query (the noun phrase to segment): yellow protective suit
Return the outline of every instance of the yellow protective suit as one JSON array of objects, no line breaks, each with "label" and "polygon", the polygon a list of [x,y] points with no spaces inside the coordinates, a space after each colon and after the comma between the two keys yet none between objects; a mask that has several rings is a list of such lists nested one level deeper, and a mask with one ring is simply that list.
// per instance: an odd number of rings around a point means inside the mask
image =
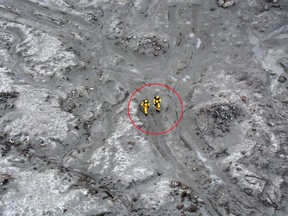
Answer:
[{"label": "yellow protective suit", "polygon": [[144,113],[147,117],[148,113],[148,109],[150,106],[150,104],[148,100],[146,99],[142,101],[144,102],[141,103],[141,107],[142,106],[144,110]]},{"label": "yellow protective suit", "polygon": [[159,96],[155,96],[154,99],[154,104],[156,108],[156,111],[160,112],[161,106],[161,100]]}]

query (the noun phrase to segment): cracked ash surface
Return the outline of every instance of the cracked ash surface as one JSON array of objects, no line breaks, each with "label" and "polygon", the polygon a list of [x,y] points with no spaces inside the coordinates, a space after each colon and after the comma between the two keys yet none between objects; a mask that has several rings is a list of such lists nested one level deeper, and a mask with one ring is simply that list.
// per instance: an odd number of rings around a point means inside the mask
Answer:
[{"label": "cracked ash surface", "polygon": [[[288,145],[288,126],[287,122],[288,110],[287,82],[288,62],[288,2],[284,0],[215,1],[185,0],[38,0],[0,0],[0,7],[0,85],[0,166],[0,215],[199,215],[252,215],[288,215]],[[145,135],[132,126],[127,116],[129,96],[145,83],[162,83],[173,87],[182,96],[185,107],[184,117],[178,127],[167,135],[157,136]],[[179,102],[170,90],[150,87],[142,90],[132,101],[130,113],[138,126],[151,131],[160,131],[169,128],[179,116]],[[160,114],[153,112],[146,118],[138,107],[139,102],[148,95],[150,103],[155,93],[162,95],[163,108]]]}]

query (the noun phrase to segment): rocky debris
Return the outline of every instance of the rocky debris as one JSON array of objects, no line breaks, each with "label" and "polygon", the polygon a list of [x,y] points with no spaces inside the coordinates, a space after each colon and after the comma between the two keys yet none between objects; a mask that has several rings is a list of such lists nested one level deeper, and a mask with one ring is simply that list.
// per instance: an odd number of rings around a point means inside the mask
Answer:
[{"label": "rocky debris", "polygon": [[240,115],[240,109],[237,107],[231,104],[216,104],[212,105],[209,111],[210,112],[217,123],[218,124],[223,124],[227,122],[228,121],[233,121],[231,120],[238,118],[236,117]]},{"label": "rocky debris", "polygon": [[[32,146],[32,144],[31,144],[26,141],[22,141],[22,142],[11,139],[10,140],[3,143],[1,140],[0,145],[1,150],[0,153],[2,157],[3,157],[7,156],[7,160],[11,163],[14,164],[18,164],[31,163],[35,158],[35,151]],[[40,152],[38,156],[42,157]],[[39,165],[41,164],[43,163],[39,163]]]},{"label": "rocky debris", "polygon": [[182,204],[180,204],[175,207],[179,210],[183,209],[184,205]]},{"label": "rocky debris", "polygon": [[288,58],[280,58],[282,59],[278,60],[278,62],[284,69],[287,74],[288,72]]},{"label": "rocky debris", "polygon": [[283,76],[281,76],[278,78],[278,82],[282,83],[286,82],[287,78]]},{"label": "rocky debris", "polygon": [[20,154],[24,154],[25,155],[28,148],[28,147],[27,143],[23,143],[22,147],[20,149],[19,147],[21,146],[21,142],[19,141],[19,137],[15,137],[11,138],[11,137],[7,135],[8,134],[4,132],[0,132],[0,153],[2,157],[6,156],[10,151],[13,148],[15,148]]},{"label": "rocky debris", "polygon": [[8,144],[7,140],[6,142],[7,134],[2,132],[0,136],[0,145],[1,149],[0,153],[3,158],[11,149],[11,146],[9,142]]},{"label": "rocky debris", "polygon": [[176,188],[174,187],[179,187],[183,184],[181,182],[176,180],[172,180],[170,185],[172,186],[170,187]]},{"label": "rocky debris", "polygon": [[282,102],[286,104],[288,104],[288,97],[284,97],[286,98],[282,99]]},{"label": "rocky debris", "polygon": [[8,184],[13,178],[12,177],[10,174],[1,173],[0,176],[0,186]]},{"label": "rocky debris", "polygon": [[274,127],[275,125],[276,124],[272,122],[268,122],[267,125],[271,127]]},{"label": "rocky debris", "polygon": [[237,107],[231,104],[213,104],[209,110],[208,110],[215,120],[216,123],[219,124],[227,124],[227,122],[232,121],[232,120],[237,118],[240,114],[240,109]]},{"label": "rocky debris", "polygon": [[266,11],[270,10],[269,9],[269,8],[266,4],[263,9]]},{"label": "rocky debris", "polygon": [[198,209],[199,208],[195,205],[200,205],[204,204],[203,200],[201,199],[197,196],[193,196],[193,193],[190,187],[189,187],[180,181],[176,180],[172,180],[170,184],[171,187],[175,189],[171,192],[171,195],[176,196],[180,196],[180,198],[181,204],[179,204],[175,207],[179,210],[182,210],[182,213],[187,212],[196,212]]},{"label": "rocky debris", "polygon": [[246,103],[247,101],[247,97],[246,96],[242,96],[241,99],[242,101]]},{"label": "rocky debris", "polygon": [[233,0],[218,0],[218,6],[220,7],[227,8],[233,6],[234,3]]},{"label": "rocky debris", "polygon": [[[200,117],[205,116],[204,118],[212,119],[213,121],[214,122],[210,122],[210,121],[205,123],[206,127],[210,127],[210,130],[213,130],[213,126],[219,129],[223,132],[225,132],[230,131],[229,126],[230,128],[230,122],[231,122],[241,116],[241,109],[236,106],[232,104],[214,104],[208,108],[202,108],[196,115]],[[198,120],[200,121],[204,120],[202,119],[203,120]]]},{"label": "rocky debris", "polygon": [[255,91],[259,92],[264,92],[266,89],[267,77],[265,73],[263,73],[263,70],[256,68],[253,72],[249,67],[246,71],[240,70],[236,70],[234,74],[236,80],[246,85],[247,87],[255,89]]},{"label": "rocky debris", "polygon": [[202,205],[200,204],[205,204],[203,200],[197,196],[192,197],[195,199],[196,203],[197,204]]},{"label": "rocky debris", "polygon": [[98,26],[99,24],[99,27],[102,27],[102,21],[104,14],[102,10],[100,9],[96,9],[93,11],[91,11],[86,14],[86,19],[87,17],[88,22],[93,23],[91,24],[96,25]]},{"label": "rocky debris", "polygon": [[187,208],[187,211],[192,212],[197,212],[198,209],[197,206],[196,206],[192,204]]},{"label": "rocky debris", "polygon": [[145,55],[149,55],[153,54],[154,56],[158,56],[159,54],[163,54],[167,52],[169,46],[166,39],[159,38],[155,36],[137,36],[133,36],[116,38],[114,41],[114,44],[124,50],[128,52],[134,52]]},{"label": "rocky debris", "polygon": [[154,56],[158,56],[159,55],[159,51],[158,50],[154,50],[153,53]]},{"label": "rocky debris", "polygon": [[253,190],[250,188],[244,188],[244,191],[247,195],[252,196]]},{"label": "rocky debris", "polygon": [[0,92],[0,103],[1,101],[3,102],[7,102],[8,99],[12,98],[16,98],[18,95],[18,93],[14,91],[15,92]]},{"label": "rocky debris", "polygon": [[189,190],[183,190],[180,195],[181,199],[181,203],[182,202],[186,199],[185,198],[191,195],[191,191]]},{"label": "rocky debris", "polygon": [[230,155],[229,154],[229,153],[227,148],[221,148],[212,154],[214,158],[218,158],[226,156]]},{"label": "rocky debris", "polygon": [[280,7],[279,2],[278,0],[267,0],[268,2],[269,3],[270,3],[272,7]]},{"label": "rocky debris", "polygon": [[[12,75],[0,70],[1,88],[10,93],[11,89],[18,90],[28,85],[36,89],[50,89],[40,98],[38,90],[27,94],[21,91],[16,109],[1,118],[1,129],[0,142],[1,166],[7,166],[2,170],[11,170],[18,190],[27,186],[27,190],[16,192],[13,183],[1,188],[11,187],[8,193],[2,193],[1,215],[16,215],[26,211],[34,215],[86,214],[156,215],[271,215],[275,214],[287,215],[287,172],[285,161],[287,157],[287,129],[283,128],[280,135],[272,132],[285,125],[288,98],[284,93],[278,94],[278,88],[271,88],[271,78],[264,72],[261,64],[252,57],[257,50],[264,55],[268,49],[280,51],[263,62],[268,65],[283,57],[287,58],[285,43],[286,6],[281,10],[263,11],[264,0],[236,1],[238,17],[231,13],[221,14],[221,8],[216,10],[217,2],[201,1],[197,4],[192,1],[91,1],[79,0],[65,13],[60,13],[68,1],[42,1],[38,4],[25,3],[1,0],[0,26],[4,28],[0,35],[7,32],[11,42],[0,45],[2,64],[11,67]],[[176,87],[186,105],[193,100],[194,106],[187,111],[178,129],[164,137],[147,136],[127,126],[127,92],[132,93],[132,85],[151,82],[163,82]],[[146,170],[140,168],[144,161],[155,164],[155,170],[163,170],[164,185],[152,187],[159,182],[159,176],[153,173],[147,178],[151,165]],[[32,11],[39,11],[58,20],[68,20],[58,24],[32,16]],[[35,139],[44,139],[35,146],[31,138],[26,144],[14,136],[25,136],[35,130]],[[142,137],[151,144],[160,143],[163,148],[155,148],[148,153]],[[242,122],[237,106],[231,100],[247,109],[247,117]],[[10,5],[23,10],[23,14],[15,16],[6,8]],[[240,164],[223,174],[222,169],[235,160]],[[66,182],[58,181],[64,174],[58,170],[62,165],[69,176]],[[202,167],[195,163],[181,163],[188,158],[203,162]],[[44,165],[37,163],[38,171],[28,172],[38,161],[47,161]],[[257,171],[257,178],[245,176],[249,170]],[[18,120],[24,116],[33,116],[38,113],[36,119],[25,118],[25,124]],[[274,181],[281,186],[282,194],[271,186]],[[232,1],[219,1],[221,7],[231,6]],[[255,35],[254,46],[249,45],[249,34]],[[178,138],[182,135],[189,144],[182,145]],[[262,34],[252,29],[254,20]],[[287,71],[287,60],[278,64]],[[263,196],[263,204],[257,201],[261,193],[269,195]],[[273,182],[261,180],[266,173]],[[174,111],[171,103],[166,118]],[[52,163],[57,170],[54,174],[50,173]],[[17,28],[15,18],[24,24]],[[225,193],[225,200],[219,202],[221,193]],[[166,182],[176,175],[181,179]],[[205,203],[199,199],[196,195],[205,196]],[[225,97],[215,96],[223,90]],[[53,111],[55,107],[61,109],[61,114]],[[49,143],[50,135],[58,138]],[[112,70],[105,74],[95,73],[101,71]],[[11,83],[5,80],[6,75],[11,77]],[[52,123],[63,121],[60,127]],[[224,212],[228,204],[231,212]],[[3,101],[10,101],[13,97],[6,99],[4,94]],[[28,158],[24,165],[18,162]],[[48,33],[39,38],[38,33]],[[277,1],[270,1],[269,8]],[[133,143],[125,143],[133,137]],[[147,152],[144,158],[137,156]],[[79,199],[87,205],[79,205]],[[67,111],[72,118],[66,118]],[[254,142],[260,144],[254,149]],[[274,154],[272,148],[280,151]],[[119,127],[114,125],[119,119]],[[287,86],[281,85],[281,91]],[[39,130],[39,124],[45,125]],[[272,133],[263,133],[264,129]],[[89,161],[90,155],[96,155]],[[49,172],[42,176],[44,170]],[[29,102],[33,98],[38,101]],[[27,73],[21,73],[26,68]],[[177,173],[171,167],[177,168]],[[277,81],[279,74],[273,81]],[[24,113],[32,107],[31,111]]]},{"label": "rocky debris", "polygon": [[176,180],[172,180],[170,186],[173,188],[175,188],[174,193],[174,194],[178,195],[180,194],[181,201],[183,202],[185,198],[188,198],[192,196],[192,192],[191,188],[190,188],[186,185],[181,182]]},{"label": "rocky debris", "polygon": [[17,98],[18,94],[17,92],[0,92],[0,117],[1,117],[9,110],[13,109],[14,107],[14,103],[9,100]]}]

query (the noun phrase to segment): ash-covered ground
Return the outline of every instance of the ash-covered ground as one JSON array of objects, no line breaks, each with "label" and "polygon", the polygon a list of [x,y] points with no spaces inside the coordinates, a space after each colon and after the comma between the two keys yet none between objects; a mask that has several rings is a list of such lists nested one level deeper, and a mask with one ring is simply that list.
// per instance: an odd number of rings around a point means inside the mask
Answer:
[{"label": "ash-covered ground", "polygon": [[[257,216],[288,215],[288,94],[288,2],[284,0],[237,0],[233,1],[197,0],[0,0],[0,215],[150,215]],[[128,101],[135,90],[148,83],[161,83],[173,87],[182,97],[185,109],[182,120],[178,126],[168,134],[156,136],[144,134],[133,126],[128,117]],[[157,132],[166,130],[175,123],[181,114],[179,101],[173,92],[161,87],[146,87],[136,94],[131,103],[130,112],[136,124],[143,129]],[[152,100],[156,93],[162,97],[162,112],[153,112]],[[138,104],[147,97],[150,101],[151,108],[146,118]]]}]

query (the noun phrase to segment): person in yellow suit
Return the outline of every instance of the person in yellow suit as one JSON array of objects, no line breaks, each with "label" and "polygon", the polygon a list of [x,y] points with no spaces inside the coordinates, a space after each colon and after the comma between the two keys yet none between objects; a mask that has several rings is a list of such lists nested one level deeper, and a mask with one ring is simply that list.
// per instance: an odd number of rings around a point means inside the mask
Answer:
[{"label": "person in yellow suit", "polygon": [[154,99],[154,104],[156,108],[156,111],[160,112],[161,106],[161,98],[159,96],[155,96]]},{"label": "person in yellow suit", "polygon": [[150,107],[150,103],[149,103],[148,99],[144,99],[146,100],[143,100],[142,104],[141,102],[141,106],[142,106],[144,110],[144,113],[147,117],[148,113],[148,108]]}]

